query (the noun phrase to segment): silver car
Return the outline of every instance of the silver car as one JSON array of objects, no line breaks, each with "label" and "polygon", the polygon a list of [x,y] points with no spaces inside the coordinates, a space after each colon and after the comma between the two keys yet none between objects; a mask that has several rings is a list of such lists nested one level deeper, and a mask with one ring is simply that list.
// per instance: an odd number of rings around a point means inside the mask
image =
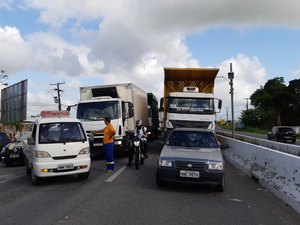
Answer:
[{"label": "silver car", "polygon": [[224,165],[221,149],[228,148],[228,145],[220,145],[213,132],[209,130],[194,128],[175,128],[170,134],[165,143],[160,155],[157,168],[156,179],[157,186],[162,186],[168,182],[192,183],[199,184],[206,184],[213,185],[217,191],[223,191],[225,186]]}]

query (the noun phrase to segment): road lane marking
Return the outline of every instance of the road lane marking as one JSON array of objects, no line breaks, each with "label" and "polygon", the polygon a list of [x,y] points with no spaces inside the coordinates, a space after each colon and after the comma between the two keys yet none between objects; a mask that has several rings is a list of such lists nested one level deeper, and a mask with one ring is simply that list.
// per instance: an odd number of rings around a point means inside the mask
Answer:
[{"label": "road lane marking", "polygon": [[4,183],[8,181],[16,179],[22,176],[24,176],[24,172],[18,172],[20,173],[13,174],[9,174],[1,176],[0,177],[0,184]]},{"label": "road lane marking", "polygon": [[107,179],[106,178],[105,182],[112,182],[124,171],[127,167],[128,166],[124,166],[122,167],[111,176]]}]

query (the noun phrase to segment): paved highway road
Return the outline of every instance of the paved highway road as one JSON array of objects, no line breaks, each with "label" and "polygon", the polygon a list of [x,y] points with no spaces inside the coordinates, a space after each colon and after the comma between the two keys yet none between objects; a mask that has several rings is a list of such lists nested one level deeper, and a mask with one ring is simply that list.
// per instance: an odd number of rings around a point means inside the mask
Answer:
[{"label": "paved highway road", "polygon": [[17,167],[7,168],[1,165],[0,172],[0,213],[1,225],[18,224],[43,225],[85,225],[89,224],[106,225],[131,225],[180,224],[197,225],[201,224],[244,225],[282,225],[286,224],[293,225],[300,224],[300,215],[279,200],[253,180],[227,163],[226,168],[226,190],[221,193],[215,192],[211,188],[203,186],[179,185],[173,185],[162,188],[157,188],[155,182],[155,175],[156,163],[162,146],[157,142],[152,142],[149,147],[149,157],[142,168],[138,171],[132,167],[126,168],[126,158],[116,158],[116,170],[113,174],[104,172],[105,166],[105,160],[93,160],[91,176],[87,181],[79,181],[76,176],[63,177],[47,179],[39,186],[32,186],[30,180],[25,174],[24,167]]}]

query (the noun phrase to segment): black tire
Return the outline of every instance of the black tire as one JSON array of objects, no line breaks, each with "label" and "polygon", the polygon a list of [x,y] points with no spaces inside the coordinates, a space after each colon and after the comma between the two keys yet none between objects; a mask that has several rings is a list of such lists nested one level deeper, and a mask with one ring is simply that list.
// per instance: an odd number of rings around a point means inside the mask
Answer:
[{"label": "black tire", "polygon": [[31,179],[32,185],[36,186],[37,185],[40,183],[40,178],[35,175],[33,167],[31,169]]},{"label": "black tire", "polygon": [[142,166],[144,163],[145,158],[141,158],[141,159],[140,161]]},{"label": "black tire", "polygon": [[135,152],[134,155],[135,167],[137,171],[139,168],[139,152]]},{"label": "black tire", "polygon": [[221,183],[215,186],[215,190],[219,192],[223,192],[225,188],[225,178],[223,175],[223,178],[221,182],[219,182]]},{"label": "black tire", "polygon": [[25,165],[26,173],[27,175],[31,175],[31,169],[29,167],[28,160],[25,159]]},{"label": "black tire", "polygon": [[7,166],[5,167],[9,167],[13,166],[13,163],[9,162],[8,162],[3,163]]},{"label": "black tire", "polygon": [[293,138],[292,143],[295,143],[296,141],[296,139],[294,139]]},{"label": "black tire", "polygon": [[77,175],[80,180],[84,180],[88,179],[90,173],[88,172],[84,173],[81,173],[77,174]]},{"label": "black tire", "polygon": [[159,187],[164,187],[165,186],[165,182],[161,180],[161,179],[158,174],[157,172],[156,174],[156,185]]}]

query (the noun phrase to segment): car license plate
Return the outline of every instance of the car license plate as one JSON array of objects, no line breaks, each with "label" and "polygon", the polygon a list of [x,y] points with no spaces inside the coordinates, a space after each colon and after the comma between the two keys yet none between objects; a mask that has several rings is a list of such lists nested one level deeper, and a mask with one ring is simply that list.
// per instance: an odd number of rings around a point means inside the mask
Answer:
[{"label": "car license plate", "polygon": [[61,164],[63,165],[58,165],[57,168],[59,170],[69,170],[74,168],[73,164]]},{"label": "car license plate", "polygon": [[93,146],[103,146],[103,143],[94,143]]},{"label": "car license plate", "polygon": [[18,154],[12,154],[11,153],[10,158],[19,158],[20,155]]},{"label": "car license plate", "polygon": [[200,175],[199,171],[192,171],[184,170],[180,170],[180,177],[195,178],[199,178],[200,176]]}]

